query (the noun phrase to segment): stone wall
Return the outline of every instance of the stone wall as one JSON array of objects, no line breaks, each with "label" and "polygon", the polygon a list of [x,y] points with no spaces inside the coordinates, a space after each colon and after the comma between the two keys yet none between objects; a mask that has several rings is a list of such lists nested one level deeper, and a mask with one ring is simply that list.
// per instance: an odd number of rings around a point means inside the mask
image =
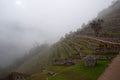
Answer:
[{"label": "stone wall", "polygon": [[54,66],[55,65],[66,65],[70,66],[78,63],[81,59],[82,58],[76,58],[72,59],[74,58],[68,58],[70,59],[60,60],[55,60],[52,62]]},{"label": "stone wall", "polygon": [[87,55],[84,59],[84,63],[86,67],[95,67],[97,63],[97,61],[95,57],[91,55]]}]

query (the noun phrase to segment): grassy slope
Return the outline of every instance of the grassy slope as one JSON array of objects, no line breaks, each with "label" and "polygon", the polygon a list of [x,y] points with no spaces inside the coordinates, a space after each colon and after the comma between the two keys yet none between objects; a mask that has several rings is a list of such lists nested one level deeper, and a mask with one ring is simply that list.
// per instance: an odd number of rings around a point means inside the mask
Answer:
[{"label": "grassy slope", "polygon": [[[107,66],[109,62],[105,61],[99,61],[97,66],[93,68],[89,68],[84,66],[83,63],[84,62],[81,62],[73,66],[52,66],[51,64],[46,66],[46,69],[54,72],[57,73],[57,74],[53,76],[49,76],[44,74],[39,73],[39,66],[37,67],[38,73],[34,74],[29,80],[46,80],[47,77],[49,77],[49,80],[96,80],[105,69]],[[66,59],[68,55],[67,55],[66,51],[63,46],[65,45],[72,53],[72,56],[76,55],[80,52],[77,52],[74,47],[71,46],[67,43],[71,43],[81,48],[81,46],[83,50],[80,51],[83,53],[88,54],[92,54],[93,50],[88,47],[88,46],[81,44],[79,44],[79,43],[75,41],[75,39],[80,40],[82,42],[84,42],[92,45],[97,47],[98,46],[100,45],[96,42],[92,41],[77,37],[73,37],[75,38],[67,39],[67,38],[62,42],[62,46],[61,47],[62,53],[61,53]],[[120,35],[118,26],[120,25],[118,21],[117,23],[117,19],[120,19],[119,16],[118,18],[120,11],[118,10],[112,10],[114,11],[110,12],[107,14],[99,17],[97,18],[103,18],[105,20],[104,27],[105,25],[103,33],[113,35],[115,36],[116,35],[120,36],[118,35]],[[25,70],[29,69],[28,72],[35,70],[32,68],[35,68],[30,66],[36,65],[35,64],[35,61],[39,63],[41,59],[37,59],[35,58],[35,60],[33,59],[30,60],[21,66],[19,70]],[[48,56],[50,56],[48,60],[50,61],[48,62],[52,62],[49,60],[56,59],[58,57],[57,54],[56,50],[55,50]],[[91,32],[88,28],[88,31],[85,29],[85,31],[83,29],[83,32],[86,32],[88,33]],[[118,28],[118,32],[115,32],[117,31],[113,29],[115,28]],[[116,17],[112,16],[111,14],[118,15]],[[105,55],[108,56],[114,56],[112,55]],[[113,17],[111,18],[110,16],[111,16]],[[115,18],[115,20],[112,19]],[[43,63],[42,60],[41,63]],[[34,56],[36,57],[38,56]],[[44,56],[43,58],[45,58]],[[32,67],[30,68],[28,67]],[[119,12],[116,12],[117,11]],[[110,13],[112,13],[110,14],[109,13]],[[114,27],[115,26],[117,27]]]},{"label": "grassy slope", "polygon": [[[55,58],[53,59],[57,58],[57,57],[56,53],[57,55],[56,49],[58,48],[56,48],[52,51],[48,53],[52,53],[48,55],[50,56],[45,58],[48,58],[45,60],[50,60],[48,61],[50,64],[45,67],[46,70],[47,68],[47,70],[55,72],[57,74],[54,77],[49,75],[42,74],[40,73],[41,69],[39,64],[38,66],[35,64],[39,63],[43,63],[39,60],[43,60],[43,62],[46,55],[43,55],[40,59],[37,54],[36,56],[35,56],[20,67],[19,70],[21,72],[27,72],[36,73],[33,75],[31,75],[33,76],[28,79],[31,80],[37,80],[41,79],[43,80],[47,78],[48,76],[49,78],[49,80],[73,80],[74,77],[74,80],[78,80],[82,79],[87,80],[96,80],[104,70],[107,66],[108,62],[104,61],[98,62],[98,63],[97,67],[93,68],[88,68],[83,65],[83,62],[80,62],[80,63],[73,66],[55,66],[51,65],[51,63],[50,63],[52,59]],[[59,47],[62,51],[63,57],[66,58],[68,57],[68,55],[63,46],[65,45],[73,54],[71,55],[73,56],[78,53],[74,48],[66,43],[66,41],[72,43],[73,44],[80,47],[84,47],[83,48],[82,52],[87,51],[84,53],[90,54],[92,53],[91,49],[86,46],[87,45],[80,44],[75,41],[71,39],[65,39],[67,40],[61,44],[60,45]],[[88,42],[86,43],[91,44],[95,46],[99,46],[98,45],[96,42],[85,40],[86,39],[81,39],[82,42]],[[80,38],[75,38],[78,39]]]},{"label": "grassy slope", "polygon": [[[67,40],[77,46],[82,47],[81,53],[82,52],[88,54],[92,54],[93,52],[94,51],[87,46],[83,44],[80,44],[73,40],[73,39],[69,39]],[[82,42],[86,41],[87,40],[82,40],[82,41],[78,38],[76,38]],[[91,42],[88,43],[91,44]]]},{"label": "grassy slope", "polygon": [[[74,80],[72,79],[77,80],[96,80],[105,69],[107,67],[108,63],[107,61],[99,61],[97,66],[95,67],[89,68],[84,66],[83,62],[82,61],[79,63],[75,65],[71,66],[55,66],[51,65],[51,60],[54,59],[55,59],[59,56],[55,55],[57,54],[57,47],[55,48],[50,52],[48,51],[50,53],[48,57],[46,57],[46,61],[47,59],[49,63],[50,64],[46,66],[43,68],[49,71],[52,71],[56,73],[56,75],[52,76],[44,74],[42,74],[40,73],[41,69],[39,65],[37,67],[33,67],[37,64],[35,63],[43,63],[43,62],[39,60],[42,60],[44,61],[45,57],[47,54],[42,56],[40,59],[39,59],[38,55],[37,55],[24,64],[19,68],[19,72],[21,70],[23,72],[29,72],[36,73],[32,75],[28,80],[46,80],[46,78],[49,78],[49,80]],[[75,50],[73,46],[68,45],[68,42],[73,44],[75,45],[83,48],[82,52],[87,51],[84,53],[91,54],[92,52],[92,50],[87,46],[79,43],[71,39],[67,39],[61,43],[59,47],[60,48],[62,52],[59,52],[64,56],[62,57],[67,58],[68,56],[68,54],[64,47],[65,46],[73,53],[72,55],[74,58],[74,55],[78,53],[77,50]],[[95,46],[96,46],[100,45],[97,42],[86,40],[87,39],[75,38],[81,41],[82,42],[88,42],[86,43],[91,44]],[[33,71],[37,70],[36,71],[36,72]]]},{"label": "grassy slope", "polygon": [[77,36],[77,37],[74,38],[81,40],[79,41],[84,42],[85,42],[94,46],[98,46],[100,45],[96,42],[85,39]]},{"label": "grassy slope", "polygon": [[80,63],[73,66],[66,68],[68,69],[63,69],[61,72],[56,75],[52,77],[49,77],[49,80],[96,80],[105,69],[107,66],[109,62],[105,61],[98,61],[98,65],[95,67],[85,67],[82,61],[81,63]]},{"label": "grassy slope", "polygon": [[28,78],[27,80],[46,80],[48,76],[49,75],[40,74],[42,73],[38,73],[36,74],[35,74]]},{"label": "grassy slope", "polygon": [[52,76],[44,74],[38,73],[33,75],[29,78],[27,79],[30,80],[46,80],[48,77],[48,80],[97,80],[97,79],[102,73],[108,65],[110,63],[107,61],[98,61],[98,63],[96,67],[85,67],[83,63],[83,61],[81,61],[81,62],[73,66],[48,66],[47,69],[52,71],[56,72],[56,75]]}]

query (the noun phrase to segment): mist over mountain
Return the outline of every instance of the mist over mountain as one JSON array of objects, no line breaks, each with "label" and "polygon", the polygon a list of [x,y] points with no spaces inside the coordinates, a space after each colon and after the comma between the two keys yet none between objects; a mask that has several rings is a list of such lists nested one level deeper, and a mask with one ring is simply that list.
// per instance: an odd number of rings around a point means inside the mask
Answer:
[{"label": "mist over mountain", "polygon": [[[119,24],[120,18],[120,1],[118,0],[114,2],[113,2],[111,6],[107,8],[106,8],[98,14],[98,16],[93,20],[102,19],[104,20],[104,24],[103,22],[101,33],[100,31],[101,36],[105,36],[106,34],[106,37],[114,37],[112,38],[117,37],[119,38],[120,36],[119,37],[120,33],[119,34],[120,30],[120,22]],[[84,34],[89,34],[93,35],[94,34],[92,29],[91,29],[89,25],[90,21],[88,24],[82,26],[85,28],[79,30],[78,32],[80,32],[80,31]]]},{"label": "mist over mountain", "polygon": [[24,54],[29,52],[30,48],[34,47],[36,44],[40,44],[47,43],[51,44],[58,41],[60,38],[71,31],[75,31],[77,28],[81,28],[80,27],[83,22],[87,23],[90,20],[96,17],[99,12],[110,5],[113,0],[104,0],[106,1],[98,0],[88,0],[90,1],[84,0],[62,0],[58,1],[54,0],[1,0],[0,3],[0,65],[3,66],[9,65],[13,61],[19,57],[23,56]]},{"label": "mist over mountain", "polygon": [[[61,78],[67,80],[72,80],[71,77],[71,75],[75,77],[76,79],[74,80],[80,80],[81,78],[84,80],[84,79],[88,80],[97,80],[97,76],[98,77],[101,75],[96,73],[104,72],[104,69],[107,67],[105,62],[103,61],[108,61],[111,57],[111,61],[112,61],[112,57],[116,57],[114,56],[119,53],[120,47],[118,45],[120,41],[120,36],[119,27],[120,25],[118,21],[116,21],[120,19],[119,13],[120,5],[119,1],[117,1],[104,10],[99,13],[97,17],[93,19],[93,21],[97,21],[97,19],[103,19],[104,21],[104,23],[102,25],[102,32],[101,30],[99,36],[96,37],[96,36],[92,28],[89,25],[91,24],[83,24],[82,28],[78,28],[77,31],[73,32],[71,32],[67,34],[57,42],[53,45],[46,49],[41,52],[40,51],[35,54],[32,55],[32,57],[28,57],[28,59],[24,61],[24,63],[18,66],[17,71],[20,72],[24,73],[28,73],[34,76],[35,77],[30,77],[31,80],[34,80],[34,78],[40,78],[46,75],[46,78],[50,77],[50,80],[61,80]],[[94,58],[100,58],[100,60],[97,60],[98,65],[94,67],[87,67],[83,66],[88,63],[86,63],[83,65],[83,60],[84,62],[87,56],[94,56]],[[52,72],[59,73],[53,77]],[[113,44],[109,44],[107,43],[116,43],[115,47],[114,48]],[[104,64],[100,64],[99,61],[102,62],[102,60]],[[35,50],[31,51],[33,52],[33,53],[37,51]],[[105,47],[106,48],[102,47],[101,46],[105,45]],[[37,49],[40,50],[39,46]],[[83,77],[84,73],[86,75]],[[64,75],[68,77],[67,78],[65,77],[64,76]],[[113,6],[117,6],[118,7],[113,7]],[[80,75],[81,73],[81,76],[77,76]],[[106,46],[107,44],[108,44],[108,46]],[[50,70],[51,74],[49,72]],[[106,58],[108,57],[109,59]],[[95,74],[90,74],[93,73]],[[52,75],[51,77],[49,76]],[[29,64],[29,68],[28,66]],[[48,74],[47,72],[48,70]]]}]

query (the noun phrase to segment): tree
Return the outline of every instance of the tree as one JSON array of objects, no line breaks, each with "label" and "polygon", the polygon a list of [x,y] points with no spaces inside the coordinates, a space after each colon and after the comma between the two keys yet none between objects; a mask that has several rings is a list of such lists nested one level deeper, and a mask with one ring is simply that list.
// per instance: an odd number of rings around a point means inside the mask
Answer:
[{"label": "tree", "polygon": [[101,19],[99,19],[96,21],[94,20],[89,24],[91,28],[92,28],[94,32],[96,37],[98,36],[100,31],[101,31],[102,27],[102,23],[105,22]]}]

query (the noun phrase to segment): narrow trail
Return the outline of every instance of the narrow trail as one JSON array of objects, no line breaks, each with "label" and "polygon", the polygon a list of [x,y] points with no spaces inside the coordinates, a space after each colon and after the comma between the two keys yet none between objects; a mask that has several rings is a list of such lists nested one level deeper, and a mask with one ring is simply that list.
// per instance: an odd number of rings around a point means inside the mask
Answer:
[{"label": "narrow trail", "polygon": [[115,58],[114,58],[112,62],[102,75],[97,79],[100,80],[120,80],[120,54]]},{"label": "narrow trail", "polygon": [[88,39],[90,39],[101,42],[114,45],[120,45],[120,43],[108,41],[100,39],[96,37],[84,36],[77,36],[75,37],[80,37]]}]

